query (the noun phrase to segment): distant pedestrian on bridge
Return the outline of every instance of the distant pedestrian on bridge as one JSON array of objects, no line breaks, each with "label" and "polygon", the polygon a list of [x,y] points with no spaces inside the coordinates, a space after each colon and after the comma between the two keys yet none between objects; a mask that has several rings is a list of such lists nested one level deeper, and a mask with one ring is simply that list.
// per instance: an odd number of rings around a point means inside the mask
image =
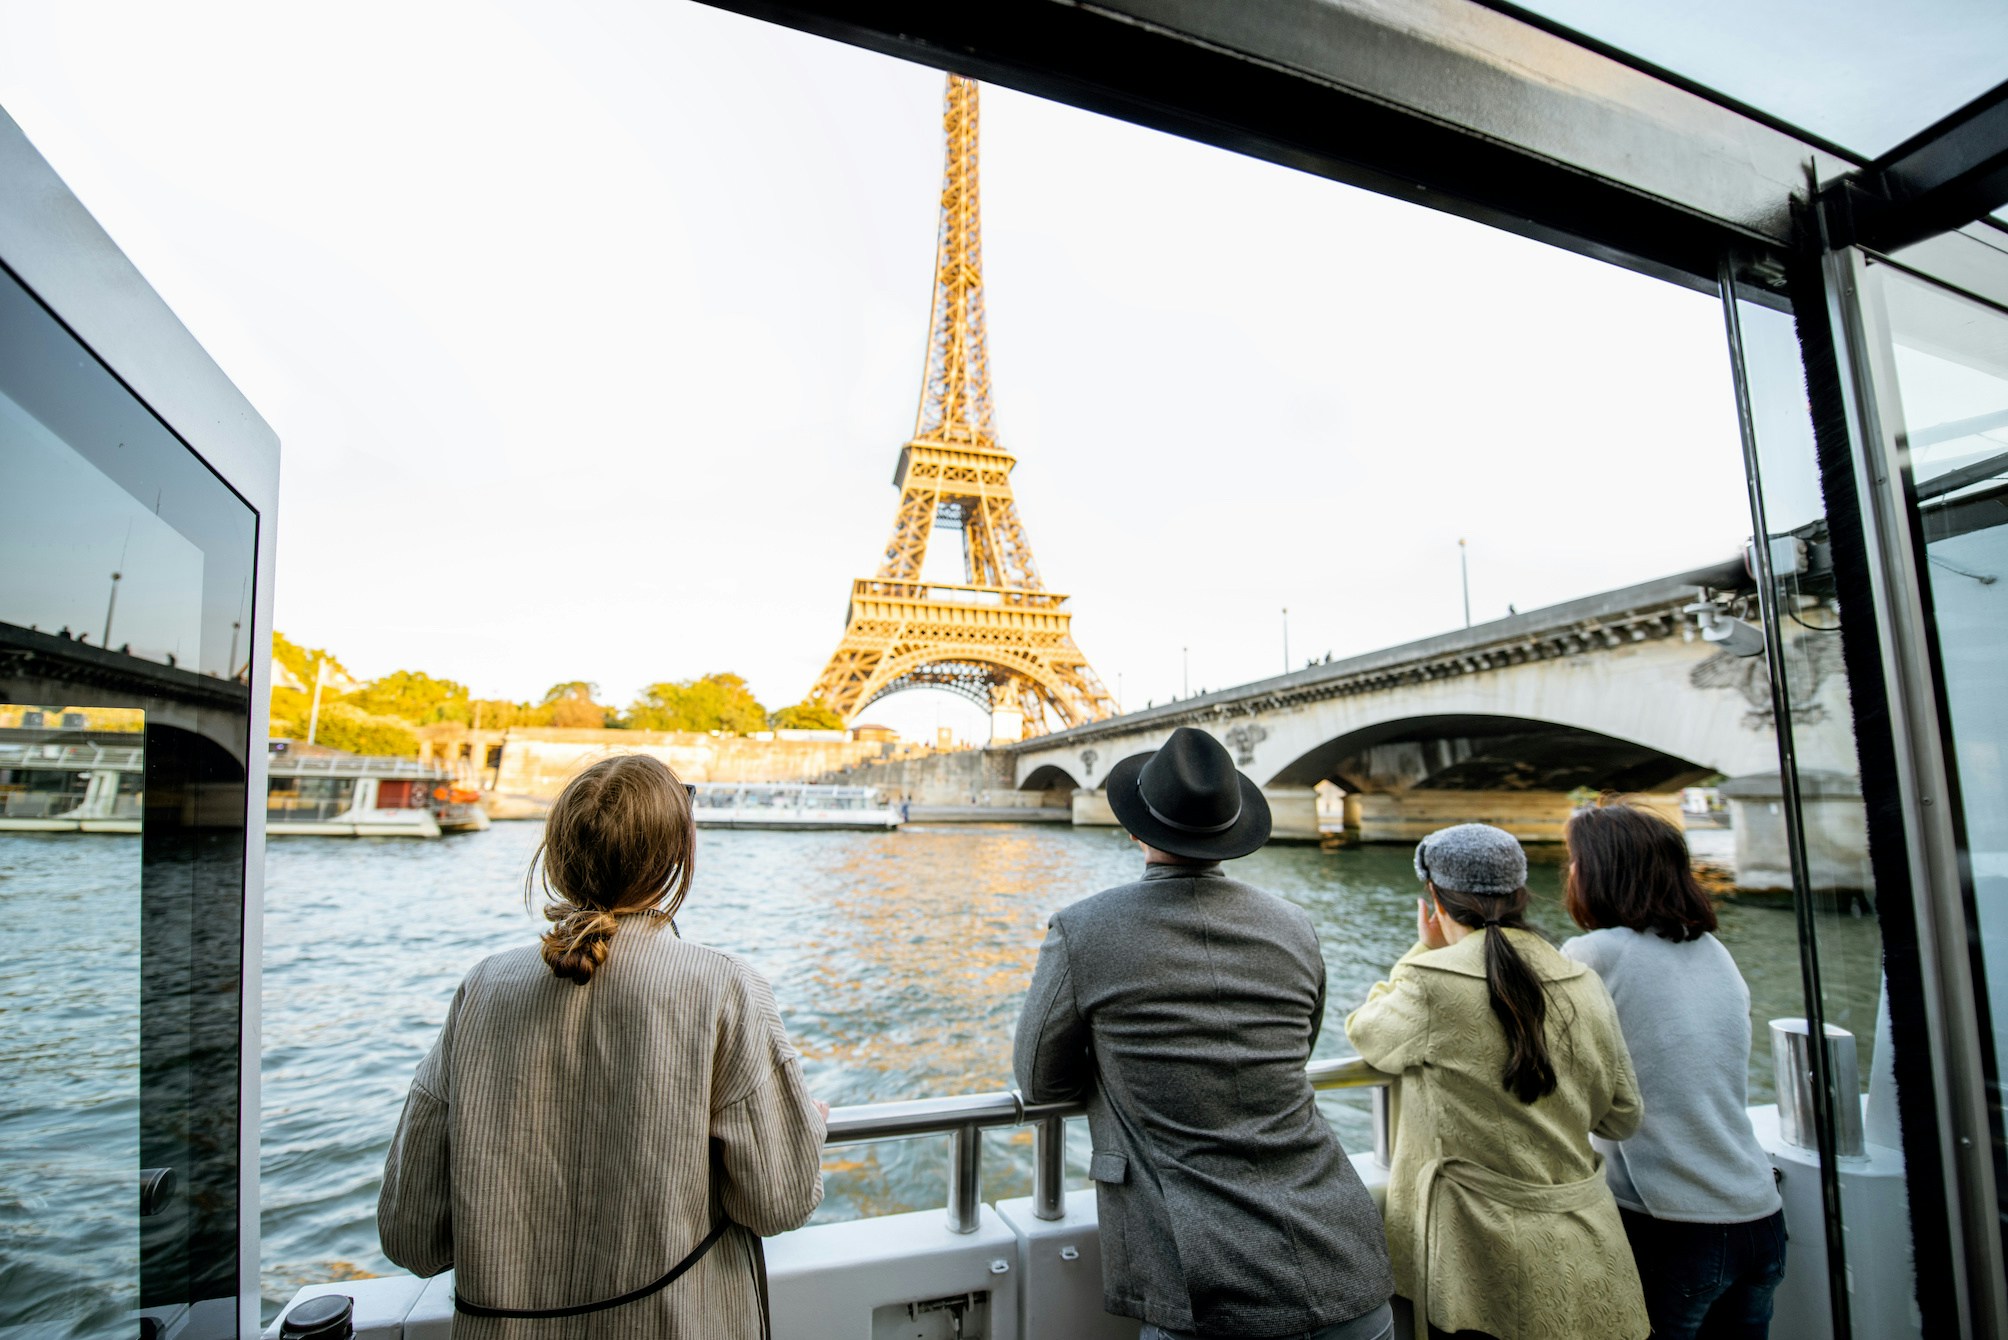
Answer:
[{"label": "distant pedestrian on bridge", "polygon": [[1615,1009],[1597,974],[1568,959],[1525,925],[1527,863],[1517,839],[1490,825],[1464,824],[1433,832],[1416,849],[1415,864],[1426,893],[1418,902],[1418,941],[1345,1023],[1348,1036],[1368,1063],[1399,1075],[1400,1116],[1386,1197],[1387,1227],[1398,1287],[1415,1306],[1418,1333],[1490,1336],[1505,1340],[1643,1340],[1650,1328],[1637,1270],[1590,1134],[1622,1140],[1639,1126],[1641,1100]]},{"label": "distant pedestrian on bridge", "polygon": [[1089,1174],[1097,1189],[1106,1309],[1144,1322],[1142,1340],[1290,1337],[1294,1340],[1385,1340],[1393,1335],[1392,1280],[1379,1214],[1315,1101],[1305,1070],[1325,1014],[1325,970],[1313,925],[1301,908],[1227,876],[1219,863],[1262,847],[1271,832],[1267,802],[1212,735],[1183,727],[1155,754],[1124,760],[1105,779],[1109,804],[1146,856],[1142,879],[1069,905],[1052,917],[1018,1027],[1014,1054],[1017,1080],[1028,1101],[1086,1100],[1094,1148]]}]

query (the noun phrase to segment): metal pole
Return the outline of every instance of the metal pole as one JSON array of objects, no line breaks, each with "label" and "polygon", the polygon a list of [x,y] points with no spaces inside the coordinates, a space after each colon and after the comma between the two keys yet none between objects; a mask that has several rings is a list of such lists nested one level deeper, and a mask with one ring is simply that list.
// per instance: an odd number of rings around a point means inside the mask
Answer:
[{"label": "metal pole", "polygon": [[1289,673],[1291,666],[1288,631],[1288,607],[1282,607],[1283,666],[1284,673]]},{"label": "metal pole", "polygon": [[1464,624],[1467,629],[1472,626],[1470,607],[1467,548],[1465,539],[1459,538],[1460,561],[1463,595]]},{"label": "metal pole", "polygon": [[111,585],[106,617],[101,645],[108,650],[111,649],[110,634],[112,629],[118,586],[122,576],[122,572],[116,571],[111,574]]},{"label": "metal pole", "polygon": [[948,1226],[953,1233],[966,1234],[975,1232],[980,1225],[981,1161],[981,1129],[971,1124],[956,1127],[952,1132],[947,1212]]},{"label": "metal pole", "polygon": [[1189,676],[1189,647],[1182,647],[1182,697],[1190,697]]},{"label": "metal pole", "polygon": [[1033,1212],[1036,1218],[1050,1221],[1064,1218],[1065,1118],[1053,1117],[1037,1121],[1034,1131],[1034,1171]]},{"label": "metal pole", "polygon": [[310,712],[309,732],[306,743],[313,744],[316,738],[319,712],[321,703],[323,685],[325,680],[325,659],[316,660],[316,673],[314,690]]},{"label": "metal pole", "polygon": [[1376,1165],[1384,1170],[1390,1167],[1393,1147],[1392,1112],[1392,1087],[1384,1084],[1371,1089],[1371,1107],[1374,1132],[1374,1156]]}]

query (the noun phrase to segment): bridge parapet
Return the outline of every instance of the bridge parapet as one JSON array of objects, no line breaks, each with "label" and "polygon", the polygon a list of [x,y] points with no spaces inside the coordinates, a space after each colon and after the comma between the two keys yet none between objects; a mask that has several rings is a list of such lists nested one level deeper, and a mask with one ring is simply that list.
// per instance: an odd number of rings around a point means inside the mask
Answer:
[{"label": "bridge parapet", "polygon": [[[1490,816],[1533,840],[1553,840],[1570,810],[1569,794],[1582,789],[1629,791],[1666,806],[1677,789],[1709,777],[1776,774],[1778,756],[1764,659],[1733,656],[1702,638],[1686,608],[1704,591],[1742,601],[1753,598],[1739,565],[1727,565],[1672,576],[1006,746],[1018,785],[1096,787],[1118,761],[1157,747],[1180,725],[1206,729],[1226,743],[1239,765],[1292,817],[1291,835],[1314,837],[1322,824],[1398,841],[1447,814]],[[1846,775],[1856,771],[1845,678],[1831,654],[1833,637],[1809,624],[1792,630],[1796,743],[1801,764]],[[1103,799],[1077,795],[1076,813],[1089,823],[1104,815]],[[1316,811],[1309,789],[1324,781],[1346,794]]]},{"label": "bridge parapet", "polygon": [[1733,563],[1698,570],[1496,620],[1476,626],[1115,717],[1004,746],[1019,757],[1044,754],[1157,729],[1166,735],[1181,725],[1208,727],[1224,719],[1295,707],[1333,697],[1378,692],[1532,662],[1572,657],[1638,642],[1693,634],[1681,611],[1702,590],[1737,593],[1751,589],[1741,565]]}]

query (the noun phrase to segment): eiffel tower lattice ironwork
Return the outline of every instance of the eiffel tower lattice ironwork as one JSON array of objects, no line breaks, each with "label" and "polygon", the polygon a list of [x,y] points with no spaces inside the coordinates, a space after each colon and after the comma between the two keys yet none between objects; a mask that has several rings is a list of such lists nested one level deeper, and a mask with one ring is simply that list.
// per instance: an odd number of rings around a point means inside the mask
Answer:
[{"label": "eiffel tower lattice ironwork", "polygon": [[[946,146],[930,335],[914,438],[901,451],[894,481],[901,500],[877,576],[854,581],[844,636],[810,694],[850,721],[877,698],[910,687],[938,687],[959,693],[991,711],[999,727],[1017,712],[1027,736],[1108,717],[1119,710],[1072,638],[1066,596],[1044,589],[1009,481],[1015,460],[996,439],[985,326],[978,179],[978,91],[975,82],[950,74],[943,111]],[[950,585],[922,579],[929,544],[937,530],[960,531],[965,581]]]}]

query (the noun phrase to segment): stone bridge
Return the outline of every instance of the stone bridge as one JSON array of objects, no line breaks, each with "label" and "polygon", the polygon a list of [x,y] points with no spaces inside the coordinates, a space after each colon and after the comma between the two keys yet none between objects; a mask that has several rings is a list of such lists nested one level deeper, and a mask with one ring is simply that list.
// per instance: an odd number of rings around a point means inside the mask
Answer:
[{"label": "stone bridge", "polygon": [[[1177,726],[1195,726],[1215,734],[1270,796],[1278,837],[1306,839],[1340,826],[1359,840],[1412,840],[1446,823],[1473,819],[1496,823],[1529,840],[1555,840],[1571,809],[1570,793],[1583,788],[1629,792],[1671,808],[1680,788],[1712,776],[1776,778],[1778,754],[1764,657],[1736,657],[1703,640],[1686,606],[1705,592],[1733,598],[1754,623],[1754,597],[1740,563],[1673,576],[1006,746],[1021,790],[1072,791],[1077,823],[1113,822],[1097,783],[1122,758],[1157,748]],[[1795,741],[1802,767],[1855,777],[1857,767],[1831,609],[1794,623],[1788,638],[1796,682]]]}]

